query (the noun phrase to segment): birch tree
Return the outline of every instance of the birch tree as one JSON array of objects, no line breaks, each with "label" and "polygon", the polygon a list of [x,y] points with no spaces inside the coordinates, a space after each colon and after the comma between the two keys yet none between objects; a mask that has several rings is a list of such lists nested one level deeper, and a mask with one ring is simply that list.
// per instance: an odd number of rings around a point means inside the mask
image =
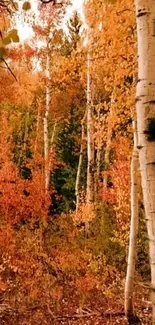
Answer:
[{"label": "birch tree", "polygon": [[[109,167],[110,161],[110,152],[111,148],[112,136],[114,125],[112,124],[116,123],[112,121],[113,115],[113,103],[114,101],[112,97],[111,96],[110,107],[110,112],[108,118],[108,123],[107,136],[107,140],[105,152],[104,159],[105,171],[107,171]],[[107,172],[104,177],[103,184],[104,188],[107,188],[108,184],[108,177]]]},{"label": "birch tree", "polygon": [[137,141],[137,137],[136,122],[134,119],[133,124],[134,140],[134,144],[131,162],[131,217],[130,232],[129,247],[128,258],[127,271],[125,287],[125,314],[129,322],[130,325],[132,319],[133,324],[137,317],[136,317],[134,313],[133,300],[134,277],[135,270],[136,254],[136,243],[138,228],[138,166],[139,168],[138,160]]},{"label": "birch tree", "polygon": [[84,143],[84,138],[85,134],[84,129],[84,124],[86,116],[86,112],[82,120],[81,125],[81,145],[80,150],[79,161],[77,171],[75,187],[76,204],[76,212],[78,211],[80,202],[80,180],[82,167],[83,159]]},{"label": "birch tree", "polygon": [[46,192],[49,188],[50,184],[50,177],[51,163],[51,159],[53,148],[54,139],[56,130],[57,122],[57,120],[54,121],[52,133],[50,138],[49,135],[49,120],[50,100],[50,87],[49,83],[50,79],[50,59],[49,54],[48,52],[46,59],[46,69],[45,73],[46,77],[46,102],[45,106],[44,123],[44,149],[45,169],[45,188]]},{"label": "birch tree", "polygon": [[47,52],[46,63],[46,69],[45,73],[46,77],[46,102],[45,106],[44,123],[44,150],[45,168],[45,190],[48,190],[49,184],[49,168],[48,164],[49,156],[49,139],[48,124],[48,120],[50,104],[50,91],[49,87],[50,71],[50,60],[49,55]]},{"label": "birch tree", "polygon": [[142,182],[142,186],[146,220],[149,242],[149,249],[151,272],[151,298],[153,310],[153,318],[152,323],[155,324],[155,1],[151,0],[135,0],[136,10],[137,35],[138,41],[138,79],[136,95],[137,122],[139,158]]},{"label": "birch tree", "polygon": [[92,203],[94,198],[93,183],[93,175],[94,155],[93,136],[93,129],[92,112],[91,93],[91,84],[90,65],[90,55],[88,52],[87,61],[87,200],[86,198],[87,204],[91,204]]}]

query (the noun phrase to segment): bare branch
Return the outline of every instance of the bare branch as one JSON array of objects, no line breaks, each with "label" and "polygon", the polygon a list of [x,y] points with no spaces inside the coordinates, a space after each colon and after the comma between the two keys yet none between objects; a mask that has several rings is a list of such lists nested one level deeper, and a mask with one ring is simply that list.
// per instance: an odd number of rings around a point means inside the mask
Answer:
[{"label": "bare branch", "polygon": [[11,68],[10,68],[8,64],[4,58],[1,58],[1,62],[2,60],[5,64],[7,68],[12,75],[16,81],[18,81],[14,73]]}]

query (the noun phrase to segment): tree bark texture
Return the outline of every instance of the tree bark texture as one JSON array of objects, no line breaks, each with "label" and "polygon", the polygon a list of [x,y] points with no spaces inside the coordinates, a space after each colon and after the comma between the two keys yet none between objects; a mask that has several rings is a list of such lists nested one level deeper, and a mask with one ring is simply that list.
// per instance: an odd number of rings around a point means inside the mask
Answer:
[{"label": "tree bark texture", "polygon": [[134,146],[131,161],[131,217],[130,230],[129,247],[128,258],[127,271],[125,287],[125,314],[130,324],[131,319],[134,321],[135,316],[133,302],[134,277],[135,272],[136,254],[136,244],[138,228],[138,173],[139,163],[138,159],[137,140],[136,122],[134,121],[133,120],[134,142]]},{"label": "tree bark texture", "polygon": [[143,194],[147,228],[149,240],[149,250],[151,270],[151,297],[153,309],[153,324],[155,324],[155,1],[151,0],[135,0],[136,10],[137,33],[138,43],[138,79],[136,97],[137,123],[138,135],[139,158],[142,183]]},{"label": "tree bark texture", "polygon": [[[113,102],[113,100],[111,97],[110,111],[108,119],[108,124],[107,137],[107,141],[105,151],[104,160],[104,164],[105,168],[104,166],[105,171],[108,171],[110,162],[110,154],[112,138],[113,129],[114,125],[113,126],[111,122],[112,120],[113,110],[112,106]],[[106,188],[107,188],[108,184],[108,176],[106,173],[104,176],[103,183],[103,187]]]},{"label": "tree bark texture", "polygon": [[48,121],[50,102],[50,91],[49,87],[50,71],[50,63],[49,54],[47,54],[46,61],[46,69],[45,73],[46,75],[46,101],[44,119],[44,150],[45,168],[45,189],[47,192],[49,185],[49,168],[48,164],[49,154],[49,138],[48,125]]},{"label": "tree bark texture", "polygon": [[86,112],[82,120],[81,125],[81,145],[80,150],[79,161],[77,171],[75,187],[76,204],[76,212],[78,212],[80,201],[80,180],[82,167],[83,159],[84,142],[84,124],[86,116]]},{"label": "tree bark texture", "polygon": [[87,203],[89,204],[93,203],[94,197],[94,181],[93,177],[94,161],[94,153],[93,134],[93,127],[92,112],[91,93],[91,85],[90,66],[90,55],[88,52],[87,63]]}]

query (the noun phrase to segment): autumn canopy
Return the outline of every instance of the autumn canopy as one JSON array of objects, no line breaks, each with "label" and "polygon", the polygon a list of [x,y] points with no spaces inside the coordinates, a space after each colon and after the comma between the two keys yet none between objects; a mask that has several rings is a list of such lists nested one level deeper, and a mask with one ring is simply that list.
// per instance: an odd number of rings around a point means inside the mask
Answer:
[{"label": "autumn canopy", "polygon": [[155,39],[154,35],[155,5],[152,0],[91,0],[83,1],[83,7],[78,12],[77,5],[69,1],[48,0],[24,1],[0,0],[0,322],[5,325],[74,324],[82,325],[113,324],[155,324],[155,149],[155,70]]}]

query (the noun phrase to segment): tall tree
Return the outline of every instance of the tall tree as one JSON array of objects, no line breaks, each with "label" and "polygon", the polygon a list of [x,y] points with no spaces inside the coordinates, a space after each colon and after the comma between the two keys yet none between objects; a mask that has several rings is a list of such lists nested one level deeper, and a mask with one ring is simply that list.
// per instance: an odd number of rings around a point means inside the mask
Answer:
[{"label": "tall tree", "polygon": [[84,116],[81,122],[81,141],[80,152],[78,165],[76,178],[75,187],[76,204],[76,211],[78,211],[80,203],[80,179],[82,171],[83,158],[84,152],[84,140],[85,132],[84,128],[86,115],[86,111],[84,115]]},{"label": "tall tree", "polygon": [[131,214],[130,235],[129,247],[128,258],[127,273],[126,277],[125,290],[125,313],[128,320],[129,324],[135,324],[137,318],[134,311],[133,300],[134,277],[135,270],[136,256],[136,246],[138,227],[138,168],[139,166],[138,161],[137,140],[137,131],[136,122],[137,121],[133,120],[134,143],[134,145],[131,162]]},{"label": "tall tree", "polygon": [[90,61],[90,53],[88,53],[87,60],[87,108],[86,106],[87,112],[87,189],[86,200],[87,204],[89,204],[93,203],[94,197],[94,181],[93,177],[94,161],[94,153],[93,134],[93,118],[92,109],[93,111],[92,105],[92,101],[91,84],[91,80]]},{"label": "tall tree", "polygon": [[135,0],[136,10],[137,33],[138,43],[138,79],[136,95],[137,122],[138,134],[138,139],[139,157],[144,203],[145,211],[149,242],[149,248],[151,271],[151,298],[153,310],[153,316],[152,323],[155,324],[155,57],[154,53],[155,45],[155,2],[151,0]]},{"label": "tall tree", "polygon": [[45,73],[46,75],[46,102],[45,106],[44,123],[44,150],[45,168],[45,190],[48,190],[49,186],[49,140],[48,125],[48,121],[50,105],[50,89],[49,85],[50,75],[50,62],[49,53],[47,53],[46,62],[46,69]]}]

